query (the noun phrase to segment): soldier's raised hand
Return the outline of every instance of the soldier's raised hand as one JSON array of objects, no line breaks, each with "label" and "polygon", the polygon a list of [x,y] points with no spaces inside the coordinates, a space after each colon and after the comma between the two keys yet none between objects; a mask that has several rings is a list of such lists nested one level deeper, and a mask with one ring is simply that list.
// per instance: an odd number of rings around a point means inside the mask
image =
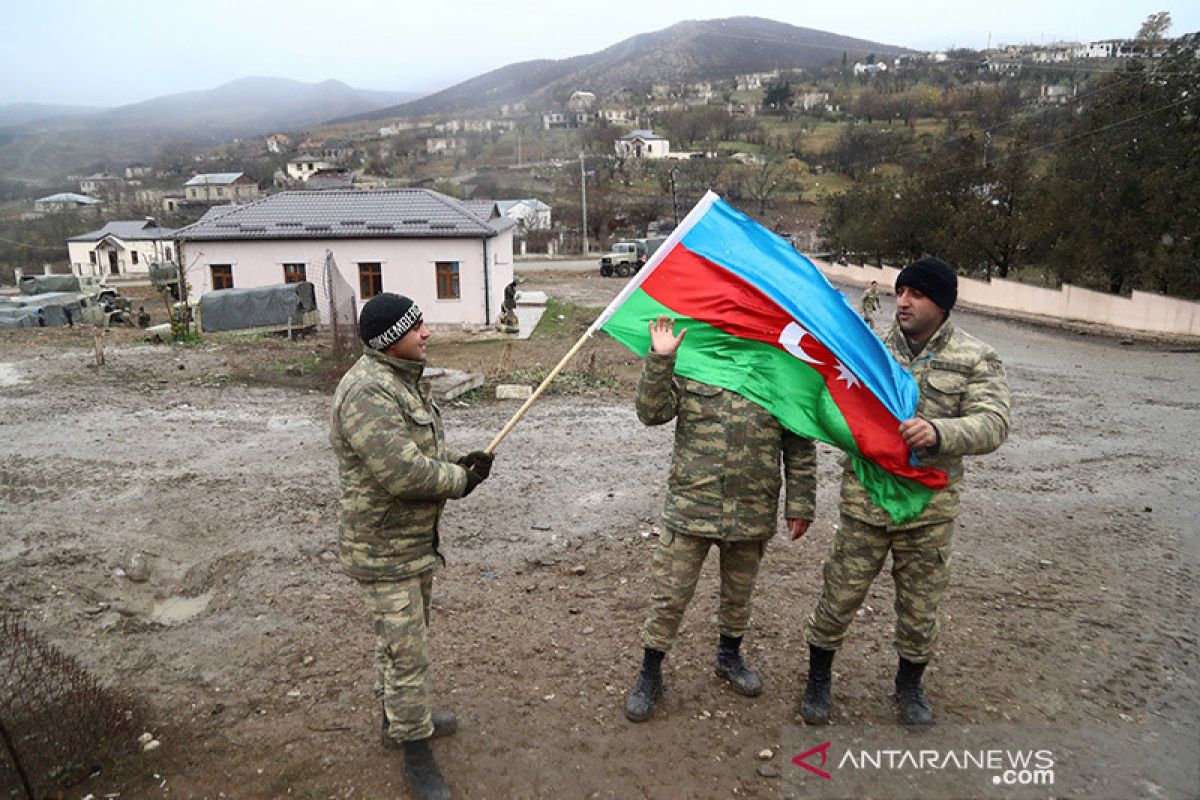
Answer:
[{"label": "soldier's raised hand", "polygon": [[660,314],[656,319],[650,322],[648,326],[651,339],[651,348],[653,352],[665,355],[675,353],[688,329],[684,327],[676,337],[674,333],[674,319]]}]

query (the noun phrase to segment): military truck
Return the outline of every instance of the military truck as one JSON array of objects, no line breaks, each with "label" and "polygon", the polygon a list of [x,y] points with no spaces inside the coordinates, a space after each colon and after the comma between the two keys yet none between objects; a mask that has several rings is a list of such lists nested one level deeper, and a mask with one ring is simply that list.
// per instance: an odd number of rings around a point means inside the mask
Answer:
[{"label": "military truck", "polygon": [[600,258],[600,271],[602,276],[608,277],[612,276],[627,277],[631,276],[643,266],[666,239],[666,237],[654,237],[650,238],[639,238],[620,241],[614,244],[612,250]]},{"label": "military truck", "polygon": [[120,296],[116,290],[88,277],[81,278],[71,275],[35,275],[21,277],[19,295],[0,298],[0,328],[41,327],[59,327],[76,324],[87,324],[103,327],[133,324],[130,301]]}]

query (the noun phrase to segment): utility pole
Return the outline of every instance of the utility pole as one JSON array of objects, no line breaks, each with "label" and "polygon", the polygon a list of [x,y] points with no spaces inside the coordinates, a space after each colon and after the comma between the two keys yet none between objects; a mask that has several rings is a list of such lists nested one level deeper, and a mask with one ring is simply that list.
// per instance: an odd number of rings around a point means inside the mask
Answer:
[{"label": "utility pole", "polygon": [[582,251],[584,256],[588,255],[587,214],[586,176],[584,154],[581,150],[579,157],[580,161],[581,181],[582,234]]},{"label": "utility pole", "polygon": [[676,177],[677,167],[672,166],[670,170],[670,175],[672,198],[674,222],[675,227],[678,227],[679,222],[678,217],[678,208],[676,190]]}]

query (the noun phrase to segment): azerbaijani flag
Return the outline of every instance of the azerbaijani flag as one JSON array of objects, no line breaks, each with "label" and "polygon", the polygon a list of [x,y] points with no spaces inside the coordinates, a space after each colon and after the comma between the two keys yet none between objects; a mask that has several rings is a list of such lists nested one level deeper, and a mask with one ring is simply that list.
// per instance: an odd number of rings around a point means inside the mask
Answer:
[{"label": "azerbaijani flag", "polygon": [[897,431],[901,421],[914,417],[919,392],[913,378],[895,361],[882,342],[807,257],[709,191],[588,330],[602,330],[642,357],[650,347],[648,323],[659,315],[672,316],[689,331],[677,355],[676,374],[731,390],[762,406],[795,434],[827,442],[851,455],[856,473],[874,501],[898,523],[917,517],[935,491],[948,485],[944,471],[919,467]]}]

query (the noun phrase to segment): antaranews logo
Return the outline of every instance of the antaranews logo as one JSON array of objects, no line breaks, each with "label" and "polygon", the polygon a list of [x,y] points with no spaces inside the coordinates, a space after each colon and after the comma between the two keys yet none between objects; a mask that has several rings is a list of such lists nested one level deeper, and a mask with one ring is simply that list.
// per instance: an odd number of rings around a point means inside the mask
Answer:
[{"label": "antaranews logo", "polygon": [[[828,751],[832,743],[831,741],[827,741],[792,758],[792,763],[805,769],[813,773],[826,780],[831,779],[831,775],[822,769],[826,765]],[[820,755],[820,768],[808,763],[807,759],[815,755]]]},{"label": "antaranews logo", "polygon": [[1053,786],[1055,762],[1053,751],[1046,749],[1015,749],[863,748],[834,749],[832,740],[827,740],[793,757],[792,764],[826,781],[832,780],[834,771],[848,777],[852,774],[863,779],[873,774],[880,779],[887,779],[883,773],[907,773],[912,776],[958,772],[967,777],[971,771],[991,772],[990,783],[999,787]]}]

